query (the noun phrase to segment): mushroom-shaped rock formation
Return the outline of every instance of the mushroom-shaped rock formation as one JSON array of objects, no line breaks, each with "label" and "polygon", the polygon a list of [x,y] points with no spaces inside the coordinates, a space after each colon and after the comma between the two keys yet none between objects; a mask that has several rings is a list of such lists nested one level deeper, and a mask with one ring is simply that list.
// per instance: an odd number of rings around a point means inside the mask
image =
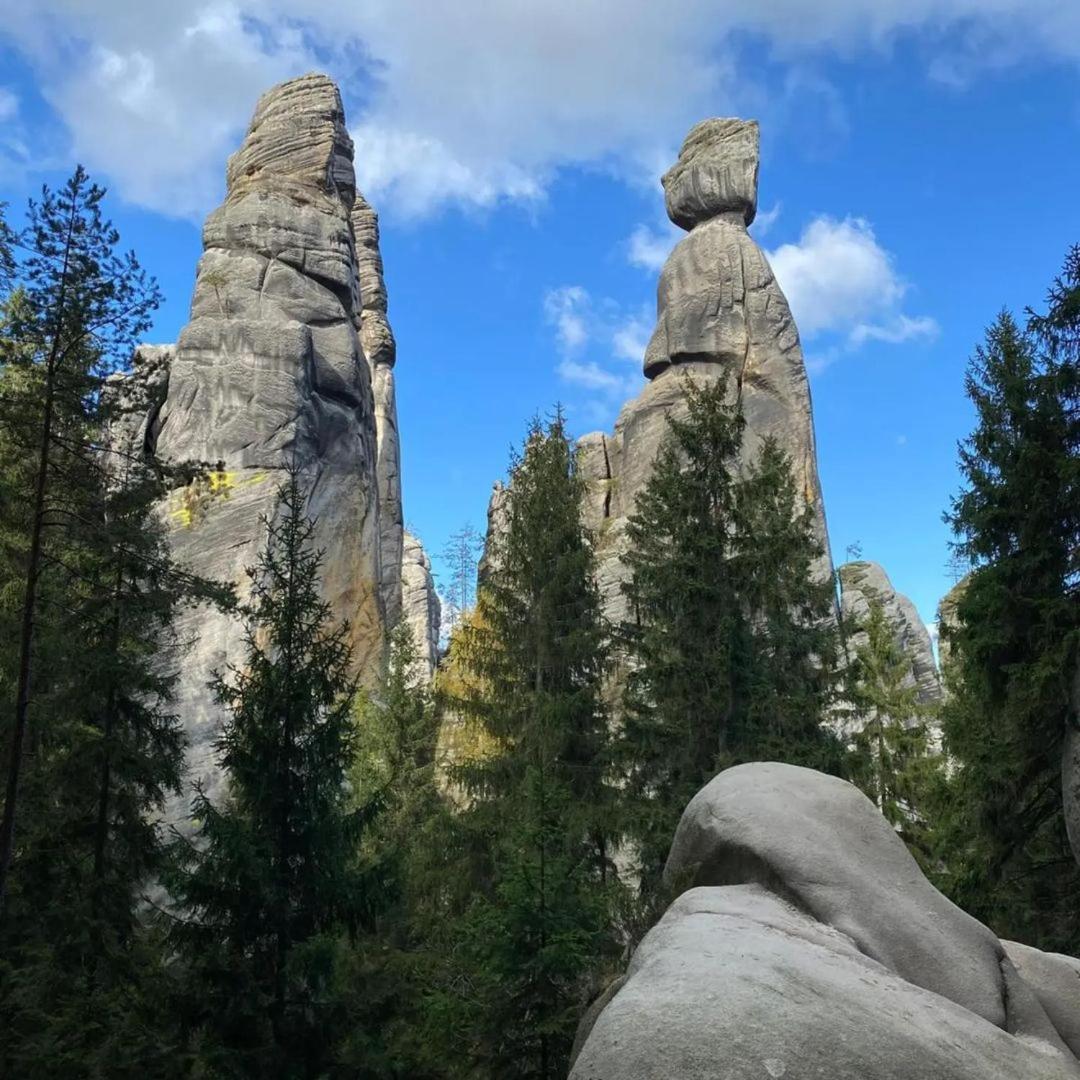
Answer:
[{"label": "mushroom-shaped rock formation", "polygon": [[761,249],[746,231],[756,211],[759,131],[756,121],[709,119],[698,124],[689,132],[676,163],[662,178],[669,218],[688,232],[671,253],[659,276],[656,326],[644,355],[645,389],[622,408],[612,435],[594,433],[581,439],[581,468],[588,482],[587,523],[597,538],[600,586],[608,616],[620,618],[627,613],[620,587],[624,577],[625,526],[667,431],[666,417],[685,411],[684,376],[703,382],[723,379],[746,419],[742,460],[755,461],[764,437],[773,436],[790,457],[799,492],[812,508],[823,553],[816,570],[823,580],[833,573],[817,466],[810,391],[798,335],[786,300]]}]

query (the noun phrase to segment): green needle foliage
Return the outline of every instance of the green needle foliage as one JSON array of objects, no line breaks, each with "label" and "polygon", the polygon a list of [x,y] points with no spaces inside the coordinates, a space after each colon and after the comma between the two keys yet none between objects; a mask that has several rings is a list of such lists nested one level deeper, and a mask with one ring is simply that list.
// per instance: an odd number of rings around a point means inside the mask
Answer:
[{"label": "green needle foliage", "polygon": [[459,1002],[462,1036],[458,1047],[473,1075],[550,1078],[564,1076],[578,1017],[596,989],[596,980],[616,946],[611,933],[611,896],[616,886],[611,863],[615,794],[610,782],[609,727],[602,692],[607,644],[593,572],[593,556],[581,522],[582,482],[560,412],[546,426],[533,422],[521,453],[512,459],[504,530],[493,541],[477,603],[477,617],[460,627],[454,645],[463,682],[474,690],[451,704],[482,727],[492,751],[454,770],[453,778],[471,800],[459,822],[473,896],[457,925],[456,977],[446,983]]},{"label": "green needle foliage", "polygon": [[1074,896],[1080,883],[1064,834],[1060,786],[1061,746],[1069,716],[1069,684],[1080,660],[1080,355],[1080,248],[1074,248],[1050,293],[1048,312],[1023,327],[1003,311],[971,359],[965,387],[977,413],[977,427],[958,450],[964,485],[946,518],[956,535],[955,551],[972,568],[957,607],[957,625],[949,636],[952,694],[943,714],[946,749],[956,766],[949,796],[947,872],[942,883],[956,901],[1001,933],[1047,948],[1075,952],[1080,943]]},{"label": "green needle foliage", "polygon": [[18,263],[19,291],[7,305],[4,353],[0,358],[6,378],[0,418],[27,456],[25,479],[30,482],[19,496],[26,501],[21,606],[17,634],[17,657],[10,703],[4,803],[0,826],[0,914],[15,851],[19,790],[35,698],[33,660],[40,623],[46,565],[60,556],[65,534],[85,529],[95,508],[82,505],[84,495],[94,498],[102,482],[86,484],[94,469],[92,444],[103,433],[104,378],[123,366],[161,299],[156,283],[143,272],[133,253],[118,254],[119,235],[102,215],[103,189],[93,184],[79,166],[59,193],[44,187],[41,201],[29,203],[27,227],[19,242],[25,254]]},{"label": "green needle foliage", "polygon": [[743,761],[770,759],[832,770],[839,766],[839,748],[821,727],[833,697],[836,663],[832,586],[814,573],[822,551],[814,536],[812,511],[797,492],[788,459],[772,440],[765,440],[758,461],[741,476],[737,464],[745,421],[728,403],[724,380],[698,385],[686,378],[686,418],[668,418],[670,430],[627,528],[629,580],[624,587],[632,619],[622,630],[629,662],[619,754],[625,781],[628,831],[638,852],[643,886],[656,886],[676,824],[689,799],[720,770]]},{"label": "green needle foliage", "polygon": [[857,719],[858,729],[854,736],[854,752],[848,762],[849,778],[872,798],[887,820],[896,828],[919,860],[928,866],[934,856],[926,810],[941,781],[941,756],[930,747],[929,730],[930,712],[919,704],[910,657],[905,653],[879,597],[870,596],[868,616],[856,629],[866,636],[856,647],[854,660],[848,673],[847,701]]},{"label": "green needle foliage", "polygon": [[154,1030],[161,954],[138,916],[139,893],[164,865],[164,845],[155,821],[168,794],[179,789],[183,744],[180,724],[170,705],[178,652],[172,625],[177,607],[214,592],[174,567],[157,510],[168,477],[134,436],[149,406],[137,380],[108,381],[110,373],[125,366],[133,338],[144,329],[158,293],[132,256],[116,256],[117,235],[101,216],[102,193],[79,168],[58,195],[46,189],[39,204],[32,204],[13,268],[18,285],[0,311],[0,617],[5,645],[0,651],[0,692],[7,705],[2,760],[7,781],[2,830],[8,869],[0,929],[0,1008],[6,1021],[0,1032],[0,1073],[23,1076],[94,1075],[141,1066],[156,1071],[169,1055],[168,1038]]},{"label": "green needle foliage", "polygon": [[354,806],[347,783],[356,753],[355,696],[347,624],[331,625],[331,608],[320,596],[322,553],[310,550],[313,523],[304,514],[305,495],[295,468],[279,491],[280,509],[256,566],[250,572],[251,598],[246,611],[246,665],[218,675],[212,686],[226,716],[217,749],[230,786],[227,803],[218,807],[200,792],[193,808],[198,831],[193,841],[179,840],[183,867],[167,882],[184,918],[174,923],[172,939],[189,969],[189,992],[180,1005],[182,1023],[197,1061],[212,1075],[304,1077],[321,1076],[333,1061],[337,1045],[335,982],[349,936],[365,925],[369,900],[359,859],[363,830],[379,805]]}]

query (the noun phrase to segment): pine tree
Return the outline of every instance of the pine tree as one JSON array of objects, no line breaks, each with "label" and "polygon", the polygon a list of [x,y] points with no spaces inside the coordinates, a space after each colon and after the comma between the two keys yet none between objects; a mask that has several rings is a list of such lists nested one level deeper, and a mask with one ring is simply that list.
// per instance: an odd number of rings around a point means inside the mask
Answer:
[{"label": "pine tree", "polygon": [[1049,313],[1031,317],[1026,330],[1003,311],[970,362],[965,388],[977,412],[977,428],[958,450],[964,486],[946,517],[956,535],[955,552],[973,567],[957,606],[957,625],[948,638],[953,689],[944,711],[944,744],[955,766],[950,787],[947,864],[943,885],[957,901],[1000,932],[1044,947],[1073,951],[1080,939],[1073,900],[1078,881],[1064,835],[1059,776],[1061,747],[1069,712],[1069,679],[1080,657],[1080,612],[1077,552],[1080,548],[1080,386],[1077,348],[1080,302],[1080,252],[1075,248],[1051,294]]},{"label": "pine tree", "polygon": [[814,564],[822,552],[814,538],[810,508],[799,501],[788,460],[772,440],[765,440],[758,461],[741,476],[737,464],[745,422],[728,403],[723,380],[700,386],[686,379],[687,417],[668,417],[669,432],[627,527],[629,580],[624,587],[632,618],[622,631],[629,662],[620,751],[630,834],[638,851],[645,891],[656,886],[678,818],[689,799],[719,770],[739,762],[765,758],[830,769],[837,768],[837,744],[822,730],[836,675],[831,586],[815,579]]},{"label": "pine tree", "polygon": [[173,926],[173,940],[191,973],[190,991],[181,1008],[182,1020],[197,1054],[214,1075],[314,1077],[328,1069],[341,1033],[334,1030],[336,977],[348,935],[364,924],[368,902],[358,855],[364,827],[376,806],[353,806],[347,782],[356,754],[355,696],[347,624],[331,625],[331,607],[320,597],[322,553],[309,549],[314,523],[304,515],[305,499],[298,470],[292,469],[279,492],[280,507],[256,566],[249,573],[252,596],[246,612],[245,666],[217,674],[212,685],[219,704],[227,711],[217,749],[229,783],[228,802],[218,807],[200,792],[192,811],[198,830],[193,842],[178,838],[183,866],[167,881],[184,917]]},{"label": "pine tree", "polygon": [[602,697],[606,643],[590,548],[581,523],[582,483],[561,413],[545,427],[534,421],[521,454],[512,460],[505,532],[492,538],[494,559],[478,598],[477,612],[453,646],[470,694],[451,704],[482,726],[490,752],[452,771],[471,801],[459,820],[476,895],[455,927],[461,939],[456,995],[464,1012],[462,1048],[473,1068],[503,1077],[552,1077],[564,1075],[577,1019],[596,988],[593,980],[615,946],[610,931],[610,895],[615,886],[611,863],[614,796],[610,783],[608,720]]},{"label": "pine tree", "polygon": [[20,290],[17,301],[8,305],[2,364],[13,373],[6,387],[2,418],[13,438],[31,453],[26,475],[31,485],[21,494],[26,502],[26,549],[23,556],[21,613],[17,635],[17,663],[11,707],[6,790],[0,829],[0,917],[3,912],[8,876],[15,849],[15,829],[24,752],[33,703],[33,659],[40,614],[44,567],[56,553],[50,549],[50,534],[63,533],[82,520],[77,500],[89,462],[89,449],[102,430],[103,379],[123,364],[161,299],[155,282],[144,273],[133,254],[117,255],[118,234],[100,213],[104,193],[79,166],[59,194],[45,188],[40,203],[31,201],[23,244],[27,253],[19,265]]}]

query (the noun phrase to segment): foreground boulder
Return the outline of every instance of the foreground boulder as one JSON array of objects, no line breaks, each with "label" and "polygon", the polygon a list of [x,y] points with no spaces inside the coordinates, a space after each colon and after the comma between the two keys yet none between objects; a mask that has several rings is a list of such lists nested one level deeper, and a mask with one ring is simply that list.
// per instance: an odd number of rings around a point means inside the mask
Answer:
[{"label": "foreground boulder", "polygon": [[759,1077],[798,1080],[1057,1080],[1080,1078],[1075,1049],[1080,1007],[1076,961],[1003,942],[931,887],[897,835],[867,798],[846,782],[798,767],[759,762],[722,772],[691,801],[678,828],[667,867],[668,879],[689,886],[638,947],[624,980],[586,1023],[571,1080],[748,1080]]}]

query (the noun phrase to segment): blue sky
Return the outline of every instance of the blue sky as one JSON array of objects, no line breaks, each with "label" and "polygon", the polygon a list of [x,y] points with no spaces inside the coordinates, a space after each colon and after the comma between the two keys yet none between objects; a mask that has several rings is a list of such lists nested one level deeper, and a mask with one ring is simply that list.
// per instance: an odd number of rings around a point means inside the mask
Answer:
[{"label": "blue sky", "polygon": [[754,116],[763,124],[758,237],[792,303],[811,371],[820,466],[835,558],[857,541],[929,619],[951,580],[943,511],[956,488],[955,447],[973,421],[961,387],[966,359],[1001,306],[1039,305],[1069,245],[1080,238],[1080,4],[1041,0],[703,0],[663,6],[644,0],[462,0],[453,5],[414,0],[335,4],[325,0],[37,0],[32,4],[0,3],[0,196],[17,208],[43,182],[56,182],[79,160],[110,188],[111,217],[167,293],[152,338],[173,341],[186,318],[203,216],[222,196],[225,157],[237,146],[259,92],[282,78],[319,68],[339,79],[356,147],[359,183],[380,211],[391,317],[399,343],[397,370],[406,517],[436,558],[450,532],[466,521],[482,528],[488,494],[531,415],[561,400],[577,433],[611,426],[621,403],[640,386],[640,353],[653,321],[657,268],[672,240],[658,182],[690,124],[708,115]]}]

